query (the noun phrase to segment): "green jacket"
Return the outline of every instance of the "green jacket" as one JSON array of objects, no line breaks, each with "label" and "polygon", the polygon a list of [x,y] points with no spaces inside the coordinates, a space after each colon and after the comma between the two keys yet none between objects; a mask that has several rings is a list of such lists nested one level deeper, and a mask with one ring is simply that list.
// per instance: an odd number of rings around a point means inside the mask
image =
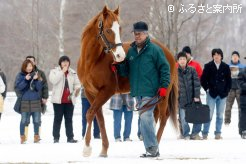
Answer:
[{"label": "green jacket", "polygon": [[168,62],[164,54],[162,49],[157,45],[151,42],[149,38],[147,38],[145,45],[138,54],[136,43],[134,42],[128,52],[126,58],[123,63],[119,64],[117,68],[120,75],[126,77],[128,76],[130,83],[131,96],[135,97],[136,96],[147,96],[152,97],[157,94],[159,88],[167,88],[170,82],[170,67]]}]

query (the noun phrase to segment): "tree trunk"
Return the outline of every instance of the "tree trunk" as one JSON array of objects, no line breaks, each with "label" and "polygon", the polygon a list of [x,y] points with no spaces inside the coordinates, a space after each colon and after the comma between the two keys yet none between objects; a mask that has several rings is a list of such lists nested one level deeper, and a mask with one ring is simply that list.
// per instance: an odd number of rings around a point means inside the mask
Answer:
[{"label": "tree trunk", "polygon": [[64,14],[66,2],[66,0],[61,0],[60,6],[60,10],[59,25],[59,56],[63,56],[64,54]]}]

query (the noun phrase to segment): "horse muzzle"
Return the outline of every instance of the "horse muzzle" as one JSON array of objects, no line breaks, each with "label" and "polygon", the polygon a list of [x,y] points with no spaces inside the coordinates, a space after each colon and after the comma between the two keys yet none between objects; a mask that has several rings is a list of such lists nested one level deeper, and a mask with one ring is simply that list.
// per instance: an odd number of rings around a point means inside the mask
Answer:
[{"label": "horse muzzle", "polygon": [[123,48],[122,47],[118,47],[117,46],[116,51],[113,51],[114,59],[116,62],[121,62],[125,59],[126,55],[126,54]]}]

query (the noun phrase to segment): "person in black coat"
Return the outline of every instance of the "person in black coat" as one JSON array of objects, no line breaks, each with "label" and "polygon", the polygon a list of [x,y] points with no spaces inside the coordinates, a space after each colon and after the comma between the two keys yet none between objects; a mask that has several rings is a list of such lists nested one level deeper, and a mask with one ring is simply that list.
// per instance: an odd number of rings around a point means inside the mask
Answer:
[{"label": "person in black coat", "polygon": [[200,100],[200,89],[201,87],[197,72],[194,68],[187,65],[187,56],[184,52],[181,52],[177,54],[178,65],[179,88],[179,116],[181,127],[181,136],[182,134],[181,138],[199,140],[200,138],[199,133],[201,129],[201,124],[193,124],[192,132],[190,136],[190,128],[188,123],[186,122],[185,117],[185,108],[184,110],[185,105],[190,104],[193,102],[199,102]]},{"label": "person in black coat", "polygon": [[[216,129],[214,133],[215,135],[215,139],[222,139],[221,134],[221,130],[223,121],[224,109],[225,111],[226,98],[231,88],[231,74],[229,66],[221,60],[223,60],[223,53],[221,49],[213,49],[212,52],[212,56],[213,60],[206,64],[205,64],[203,72],[201,79],[201,84],[204,89],[207,93],[207,104],[209,105],[210,111],[210,117],[212,120],[215,107],[216,105]],[[210,125],[210,122],[205,124],[204,125],[203,130],[202,132],[204,140],[205,138],[206,140],[209,132]]]},{"label": "person in black coat", "polygon": [[238,82],[240,89],[240,108],[241,108],[239,116],[239,134],[241,135],[242,139],[246,139],[246,68],[245,68],[241,70],[238,76]]}]

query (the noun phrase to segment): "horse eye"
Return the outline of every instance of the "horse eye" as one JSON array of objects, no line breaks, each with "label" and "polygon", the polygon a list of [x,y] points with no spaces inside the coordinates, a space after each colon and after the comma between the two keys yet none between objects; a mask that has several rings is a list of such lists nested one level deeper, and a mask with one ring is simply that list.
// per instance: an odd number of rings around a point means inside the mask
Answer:
[{"label": "horse eye", "polygon": [[112,32],[110,31],[112,30],[108,29],[105,31],[109,34]]}]

